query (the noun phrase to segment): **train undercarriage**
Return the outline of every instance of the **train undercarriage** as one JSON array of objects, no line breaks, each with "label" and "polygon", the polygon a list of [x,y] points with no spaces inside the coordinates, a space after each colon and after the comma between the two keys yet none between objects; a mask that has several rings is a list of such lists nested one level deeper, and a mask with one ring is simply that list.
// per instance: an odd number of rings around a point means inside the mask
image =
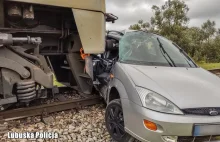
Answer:
[{"label": "train undercarriage", "polygon": [[[93,55],[85,60],[81,59],[82,51],[89,54],[96,54],[104,52],[105,36],[105,22],[108,21],[114,22],[116,18],[110,14],[109,15],[97,10],[91,11],[90,9],[86,10],[82,7],[80,10],[78,4],[76,9],[62,6],[45,5],[22,2],[22,0],[4,0],[0,2],[0,110],[4,110],[13,104],[24,104],[28,106],[31,101],[41,98],[47,98],[47,95],[56,93],[57,89],[53,84],[53,76],[55,76],[58,81],[67,86],[75,89],[85,94],[92,94],[94,79],[87,71],[92,69],[90,68],[86,70],[85,64],[91,65],[94,61]],[[99,19],[98,22],[92,21],[91,18],[95,18]]]}]

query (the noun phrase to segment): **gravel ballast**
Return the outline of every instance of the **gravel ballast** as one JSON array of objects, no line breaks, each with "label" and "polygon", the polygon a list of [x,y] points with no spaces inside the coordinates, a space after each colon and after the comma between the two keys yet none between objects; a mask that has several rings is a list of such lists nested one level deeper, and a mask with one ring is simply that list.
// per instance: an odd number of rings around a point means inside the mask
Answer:
[{"label": "gravel ballast", "polygon": [[8,135],[8,133],[7,132],[2,134],[0,134],[0,141],[3,142],[8,142],[12,141],[17,142],[30,142],[34,141],[43,142],[95,142],[108,142],[112,141],[106,129],[104,119],[105,110],[105,106],[103,105],[95,105],[97,106],[84,107],[86,108],[79,109],[75,109],[73,110],[50,114],[50,118],[51,116],[53,122],[46,123],[41,121],[43,120],[39,117],[30,117],[23,119],[5,122],[5,126],[7,126],[9,132],[16,132],[20,133],[27,132],[56,132],[60,135],[58,139],[7,139]]}]

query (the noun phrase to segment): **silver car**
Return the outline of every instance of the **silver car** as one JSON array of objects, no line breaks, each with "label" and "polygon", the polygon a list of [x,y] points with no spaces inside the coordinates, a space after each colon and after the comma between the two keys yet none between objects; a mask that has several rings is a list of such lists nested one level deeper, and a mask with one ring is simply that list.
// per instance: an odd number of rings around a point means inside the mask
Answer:
[{"label": "silver car", "polygon": [[[205,70],[197,66],[189,56],[184,51],[171,41],[159,35],[141,31],[134,31],[125,34],[121,33],[109,33],[107,38],[112,41],[107,43],[114,49],[107,49],[107,53],[103,56],[103,60],[111,60],[112,67],[106,72],[105,87],[101,87],[101,95],[105,98],[107,105],[105,119],[107,129],[114,140],[121,142],[131,141],[135,139],[145,142],[219,142],[220,128],[220,79],[216,76]],[[102,75],[97,78],[104,78]]]}]

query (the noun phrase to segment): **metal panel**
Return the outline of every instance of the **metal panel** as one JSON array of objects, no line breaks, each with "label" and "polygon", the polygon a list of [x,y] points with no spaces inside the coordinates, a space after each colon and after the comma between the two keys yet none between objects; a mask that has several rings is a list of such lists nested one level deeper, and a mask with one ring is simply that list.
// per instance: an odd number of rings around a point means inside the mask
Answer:
[{"label": "metal panel", "polygon": [[0,27],[4,27],[4,13],[3,0],[0,0]]},{"label": "metal panel", "polygon": [[18,75],[15,71],[8,69],[2,68],[1,71],[1,77],[2,75],[1,81],[2,85],[1,86],[2,91],[1,92],[3,95],[5,100],[6,99],[10,98],[14,96],[12,92],[15,82],[16,84],[20,79],[19,73]]},{"label": "metal panel", "polygon": [[29,3],[39,4],[55,6],[65,7],[81,9],[85,9],[97,11],[101,11],[105,13],[105,0],[5,0],[8,1],[13,1]]},{"label": "metal panel", "polygon": [[0,67],[2,68],[6,68],[12,70],[16,72],[21,76],[24,78],[28,78],[30,76],[30,72],[20,64],[10,59],[2,57],[0,57]]},{"label": "metal panel", "polygon": [[[86,94],[91,94],[92,91],[92,82],[90,78],[86,78],[85,76],[85,78],[82,76],[86,74],[83,74],[84,70],[84,64],[79,61],[80,57],[78,53],[69,53],[67,56],[67,58],[70,68],[77,83],[80,90],[78,90]],[[90,81],[91,83],[89,83]]]},{"label": "metal panel", "polygon": [[14,97],[12,97],[5,99],[0,99],[0,105],[3,105],[17,102],[17,99],[15,95]]},{"label": "metal panel", "polygon": [[[53,86],[53,76],[52,72],[46,73],[40,68],[37,66],[33,64],[27,60],[18,55],[10,50],[2,47],[1,49],[0,47],[0,54],[1,60],[3,60],[2,58],[4,57],[10,60],[15,61],[16,61],[17,64],[30,69],[32,79],[39,84],[47,88],[52,88]],[[11,68],[11,69],[16,72],[19,70]],[[16,66],[14,62],[13,65],[14,66]],[[2,61],[2,65],[4,68],[3,64],[4,65]],[[6,63],[11,63],[7,61]],[[25,73],[24,71],[23,74]]]},{"label": "metal panel", "polygon": [[106,32],[105,18],[104,14],[100,12],[87,11],[85,10],[73,9],[73,12],[77,26],[80,37],[84,50],[85,53],[92,53],[94,54],[103,53],[105,48],[105,30]]}]

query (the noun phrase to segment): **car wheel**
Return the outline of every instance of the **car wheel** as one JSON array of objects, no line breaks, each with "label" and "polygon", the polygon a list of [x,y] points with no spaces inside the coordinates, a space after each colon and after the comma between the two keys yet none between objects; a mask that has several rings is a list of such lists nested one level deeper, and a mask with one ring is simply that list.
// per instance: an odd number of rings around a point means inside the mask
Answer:
[{"label": "car wheel", "polygon": [[129,135],[129,134],[125,132],[124,127],[124,123],[123,112],[120,99],[118,99],[111,101],[108,105],[106,110],[105,117],[106,127],[110,135],[115,141],[122,142],[133,142],[134,140],[134,138]]}]

